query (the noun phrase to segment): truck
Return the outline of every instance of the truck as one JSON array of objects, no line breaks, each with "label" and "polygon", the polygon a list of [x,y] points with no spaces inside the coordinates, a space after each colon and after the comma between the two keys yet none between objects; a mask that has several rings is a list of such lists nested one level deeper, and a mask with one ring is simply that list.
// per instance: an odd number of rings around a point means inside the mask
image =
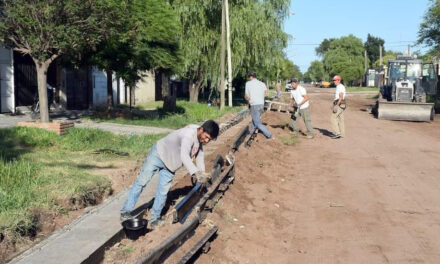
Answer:
[{"label": "truck", "polygon": [[379,97],[376,106],[376,112],[378,119],[414,121],[433,121],[435,115],[434,108],[434,104],[426,102],[427,95],[436,95],[437,91],[437,74],[433,63],[427,62],[412,56],[407,56],[399,55],[394,59],[388,60],[386,72],[385,83],[381,88]]}]

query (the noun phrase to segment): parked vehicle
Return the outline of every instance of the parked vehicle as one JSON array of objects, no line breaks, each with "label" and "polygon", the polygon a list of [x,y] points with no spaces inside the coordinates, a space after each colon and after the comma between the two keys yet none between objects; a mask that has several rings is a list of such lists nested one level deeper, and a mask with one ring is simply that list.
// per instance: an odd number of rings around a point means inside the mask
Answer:
[{"label": "parked vehicle", "polygon": [[320,88],[329,88],[331,84],[329,81],[321,81],[320,86]]}]

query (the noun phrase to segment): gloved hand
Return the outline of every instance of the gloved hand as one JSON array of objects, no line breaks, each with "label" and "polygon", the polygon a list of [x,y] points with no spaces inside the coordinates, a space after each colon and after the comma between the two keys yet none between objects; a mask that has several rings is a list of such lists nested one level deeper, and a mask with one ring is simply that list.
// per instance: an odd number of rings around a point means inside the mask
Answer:
[{"label": "gloved hand", "polygon": [[332,108],[333,113],[337,113],[338,109],[338,105],[333,105],[333,110]]},{"label": "gloved hand", "polygon": [[197,181],[197,183],[205,184],[209,179],[210,178],[210,174],[208,173],[206,173],[199,171],[194,174],[193,175],[193,179],[194,177]]}]

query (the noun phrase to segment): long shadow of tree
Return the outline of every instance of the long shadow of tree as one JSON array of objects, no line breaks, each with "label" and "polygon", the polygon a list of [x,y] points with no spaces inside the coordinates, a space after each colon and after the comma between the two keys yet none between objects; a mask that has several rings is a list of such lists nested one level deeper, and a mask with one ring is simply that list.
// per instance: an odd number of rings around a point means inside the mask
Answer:
[{"label": "long shadow of tree", "polygon": [[20,134],[19,129],[15,128],[9,128],[7,129],[0,129],[0,160],[5,162],[9,162],[18,158],[22,155],[31,151],[35,144],[31,143],[28,139],[25,134]]}]

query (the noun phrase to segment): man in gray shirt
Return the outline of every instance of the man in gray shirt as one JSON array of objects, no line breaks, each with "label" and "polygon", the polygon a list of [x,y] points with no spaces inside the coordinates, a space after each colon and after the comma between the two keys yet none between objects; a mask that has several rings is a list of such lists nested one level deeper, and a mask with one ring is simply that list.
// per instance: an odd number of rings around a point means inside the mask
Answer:
[{"label": "man in gray shirt", "polygon": [[250,71],[248,74],[249,81],[245,84],[245,99],[249,101],[252,119],[252,127],[251,131],[254,131],[255,128],[257,128],[269,139],[273,138],[271,134],[265,126],[261,122],[260,116],[264,109],[264,97],[268,94],[268,90],[265,84],[257,79],[256,78],[256,73]]},{"label": "man in gray shirt", "polygon": [[[205,168],[203,146],[211,140],[217,138],[219,131],[219,126],[214,120],[207,120],[202,126],[190,125],[174,131],[154,144],[145,160],[139,173],[138,177],[132,186],[121,211],[121,221],[133,218],[131,212],[135,205],[143,189],[149,182],[156,172],[159,172],[159,180],[152,210],[150,221],[150,227],[153,229],[163,224],[163,220],[160,220],[161,212],[165,204],[168,192],[176,170],[180,168],[183,163],[189,174],[196,177],[198,181],[203,182],[206,180],[205,175]],[[195,158],[196,166],[191,160]]]}]

